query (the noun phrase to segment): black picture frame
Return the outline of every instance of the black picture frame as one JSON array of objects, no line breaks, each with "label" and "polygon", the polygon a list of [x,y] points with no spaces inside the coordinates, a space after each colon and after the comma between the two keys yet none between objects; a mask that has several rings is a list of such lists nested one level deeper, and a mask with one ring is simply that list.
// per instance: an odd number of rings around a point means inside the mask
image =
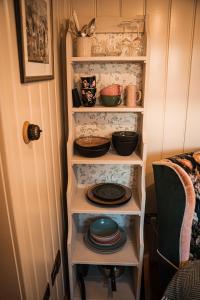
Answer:
[{"label": "black picture frame", "polygon": [[14,0],[15,13],[18,48],[19,59],[20,75],[21,83],[33,82],[37,81],[50,80],[54,78],[54,68],[53,45],[53,25],[52,0]]}]

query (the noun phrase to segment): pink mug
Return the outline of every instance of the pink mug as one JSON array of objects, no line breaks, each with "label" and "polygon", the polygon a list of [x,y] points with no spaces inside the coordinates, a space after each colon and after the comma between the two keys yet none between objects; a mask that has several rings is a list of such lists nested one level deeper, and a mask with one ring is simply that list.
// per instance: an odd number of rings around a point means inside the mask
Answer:
[{"label": "pink mug", "polygon": [[126,89],[126,105],[130,107],[134,107],[137,106],[137,101],[140,101],[142,96],[142,92],[139,90],[138,90],[136,85],[128,85]]},{"label": "pink mug", "polygon": [[100,94],[103,96],[112,96],[121,95],[122,90],[122,86],[121,86],[118,84],[112,84],[114,85],[110,85],[102,89],[101,88]]}]

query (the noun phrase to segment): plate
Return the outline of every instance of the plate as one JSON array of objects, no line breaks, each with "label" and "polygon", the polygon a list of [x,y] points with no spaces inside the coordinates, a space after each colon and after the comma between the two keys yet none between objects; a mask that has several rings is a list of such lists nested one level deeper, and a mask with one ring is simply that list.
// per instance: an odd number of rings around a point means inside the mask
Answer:
[{"label": "plate", "polygon": [[89,239],[92,240],[90,241],[96,245],[105,246],[109,246],[117,244],[121,238],[121,233],[119,233],[116,237],[109,241],[98,241],[93,238],[93,236],[89,235]]},{"label": "plate", "polygon": [[119,228],[113,235],[109,236],[103,236],[103,237],[93,234],[92,235],[90,231],[90,234],[91,238],[95,241],[100,242],[112,241],[113,239],[120,236],[120,233]]},{"label": "plate", "polygon": [[96,197],[103,200],[117,200],[121,198],[125,195],[126,191],[124,187],[125,186],[119,185],[121,184],[107,183],[100,183],[102,184],[95,185],[93,189],[92,188],[92,192],[94,195]]},{"label": "plate", "polygon": [[106,254],[110,254],[119,251],[124,245],[127,239],[125,231],[121,228],[120,227],[121,236],[121,240],[120,238],[119,242],[114,245],[105,246],[103,245],[97,245],[93,243],[89,237],[89,233],[88,230],[84,236],[84,241],[87,247],[93,251],[97,253]]},{"label": "plate", "polygon": [[88,199],[89,200],[96,204],[106,206],[115,206],[124,204],[130,200],[132,195],[132,193],[131,189],[125,186],[123,186],[125,190],[125,195],[117,200],[103,200],[96,197],[95,196],[92,191],[94,186],[91,186],[87,191],[86,195]]}]

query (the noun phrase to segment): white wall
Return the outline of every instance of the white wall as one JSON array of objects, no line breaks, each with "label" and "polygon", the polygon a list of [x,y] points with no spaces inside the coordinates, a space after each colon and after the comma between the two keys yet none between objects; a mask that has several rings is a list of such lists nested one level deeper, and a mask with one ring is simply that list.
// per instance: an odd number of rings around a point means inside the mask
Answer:
[{"label": "white wall", "polygon": [[140,14],[147,14],[149,24],[148,24],[150,39],[149,84],[149,91],[147,97],[146,126],[148,146],[147,169],[146,184],[147,182],[147,210],[151,211],[155,211],[155,206],[153,182],[152,162],[173,154],[190,150],[195,150],[200,148],[200,136],[198,133],[198,119],[200,108],[200,87],[198,78],[200,78],[200,13],[200,1],[190,0],[111,0],[90,0],[86,1],[78,0],[70,0],[70,10],[76,9],[79,18],[82,25],[94,16],[115,16],[130,17]]},{"label": "white wall", "polygon": [[[18,299],[21,284],[21,292],[25,299],[32,300],[42,299],[47,282],[50,281],[50,276],[54,260],[58,249],[62,248],[62,213],[61,209],[62,191],[61,165],[62,161],[61,153],[63,132],[63,125],[61,121],[62,108],[61,101],[61,81],[59,61],[60,56],[59,49],[60,38],[59,34],[61,21],[64,13],[68,8],[66,2],[59,0],[53,0],[54,58],[54,80],[24,84],[20,83],[18,55],[13,0],[0,0],[0,7],[0,117],[1,190],[1,210],[0,231],[7,244],[6,248],[1,246],[0,264],[2,273],[10,270],[10,281],[5,282],[9,276],[1,276],[0,286],[4,285],[4,290],[0,289],[0,299]],[[25,120],[40,126],[43,131],[40,139],[27,145],[23,142],[22,133],[22,127]],[[61,267],[54,287],[51,291],[51,299],[63,299],[63,276]],[[12,281],[17,280],[17,273],[20,281],[12,285]],[[13,292],[16,297],[10,297]],[[7,254],[7,262],[5,259]]]}]

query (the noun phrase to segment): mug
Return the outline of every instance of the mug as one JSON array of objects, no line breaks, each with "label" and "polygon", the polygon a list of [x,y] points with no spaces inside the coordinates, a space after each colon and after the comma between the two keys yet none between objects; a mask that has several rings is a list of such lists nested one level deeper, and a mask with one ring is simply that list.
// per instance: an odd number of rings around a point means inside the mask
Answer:
[{"label": "mug", "polygon": [[130,107],[134,107],[137,106],[137,101],[140,101],[142,96],[142,92],[141,91],[137,89],[137,85],[128,85],[126,89],[126,105]]},{"label": "mug", "polygon": [[87,76],[85,77],[81,77],[81,88],[85,89],[88,88],[96,88],[96,76]]},{"label": "mug", "polygon": [[82,102],[84,106],[89,107],[94,106],[96,102],[96,88],[88,88],[90,89],[86,88],[88,89],[83,89],[81,90],[82,98]]},{"label": "mug", "polygon": [[112,96],[121,95],[122,90],[122,86],[121,86],[118,84],[114,84],[110,85],[102,89],[101,88],[100,94],[103,96]]}]

